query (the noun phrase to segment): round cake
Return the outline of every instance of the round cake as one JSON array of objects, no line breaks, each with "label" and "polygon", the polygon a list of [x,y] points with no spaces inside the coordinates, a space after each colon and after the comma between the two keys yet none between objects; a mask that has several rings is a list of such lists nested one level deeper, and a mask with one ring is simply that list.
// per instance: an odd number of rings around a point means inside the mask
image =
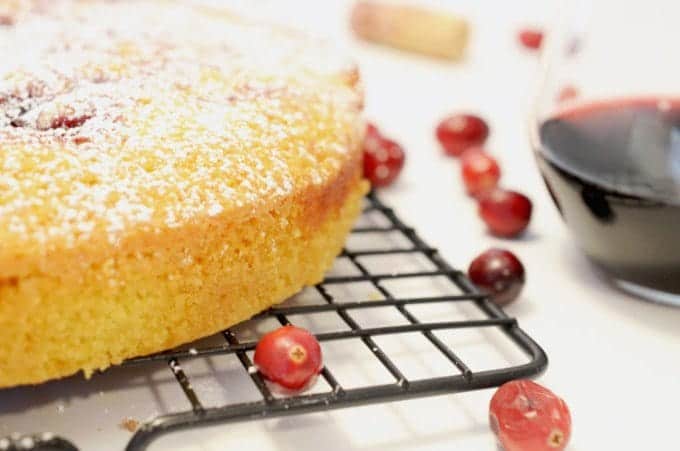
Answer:
[{"label": "round cake", "polygon": [[244,320],[321,279],[341,249],[368,187],[361,174],[362,97],[356,68],[325,45],[291,30],[249,22],[225,12],[180,2],[161,1],[10,0],[0,5],[0,387],[36,383],[82,371],[87,375],[131,357],[160,351],[216,332]]}]

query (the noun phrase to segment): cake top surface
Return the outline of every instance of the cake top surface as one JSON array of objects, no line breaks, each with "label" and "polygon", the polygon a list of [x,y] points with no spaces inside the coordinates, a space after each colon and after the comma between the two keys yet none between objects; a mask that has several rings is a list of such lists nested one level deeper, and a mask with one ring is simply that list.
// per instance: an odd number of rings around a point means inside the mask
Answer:
[{"label": "cake top surface", "polygon": [[74,246],[79,240],[99,234],[114,244],[129,225],[156,230],[238,210],[253,210],[253,205],[325,182],[341,168],[355,148],[361,99],[353,66],[320,43],[288,30],[246,22],[227,13],[180,2],[163,1],[5,0],[0,4],[0,240],[49,246]]}]

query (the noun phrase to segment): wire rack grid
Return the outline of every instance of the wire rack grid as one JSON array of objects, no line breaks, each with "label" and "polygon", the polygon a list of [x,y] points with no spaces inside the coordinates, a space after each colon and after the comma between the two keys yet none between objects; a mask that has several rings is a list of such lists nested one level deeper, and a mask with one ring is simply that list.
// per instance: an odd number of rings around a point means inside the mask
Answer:
[{"label": "wire rack grid", "polygon": [[[353,340],[362,344],[392,377],[390,382],[350,388],[340,383],[331,365],[326,365],[320,375],[330,388],[327,392],[281,396],[274,391],[255,369],[250,356],[258,340],[240,340],[234,329],[224,330],[220,342],[130,359],[125,366],[142,366],[165,361],[191,406],[189,410],[160,415],[141,425],[126,446],[126,451],[142,451],[163,434],[185,429],[250,420],[280,417],[362,405],[474,390],[498,386],[512,379],[537,376],[546,369],[548,361],[542,348],[520,328],[516,319],[510,317],[475,288],[463,273],[449,266],[439,255],[436,249],[429,246],[372,193],[367,196],[364,216],[378,212],[386,221],[381,225],[356,226],[351,236],[399,234],[405,239],[406,246],[391,246],[357,250],[344,249],[340,257],[350,262],[354,270],[352,275],[329,275],[314,288],[322,302],[302,305],[281,304],[258,315],[250,321],[272,320],[281,325],[291,324],[291,317],[298,318],[320,313],[337,314],[344,327],[315,334],[322,344],[333,341]],[[259,400],[207,407],[192,385],[191,377],[181,365],[188,360],[234,354],[259,393]],[[442,331],[499,328],[512,346],[527,356],[527,362],[517,365],[476,371],[439,335]],[[377,342],[375,338],[416,333],[424,337],[451,366],[450,375],[412,379],[407,377],[391,355]],[[390,280],[443,277],[457,288],[458,294],[402,296],[396,295],[387,285]],[[480,319],[422,321],[413,311],[418,305],[453,304],[471,306],[478,311]],[[405,254],[419,255],[429,262],[430,270],[377,272],[361,259],[368,257],[381,256],[388,259]],[[391,308],[404,321],[399,324],[380,324],[364,328],[356,318],[361,310],[378,308]],[[333,288],[354,283],[367,283],[379,294],[378,299],[356,299],[337,301]],[[51,445],[40,449],[73,451],[77,449],[65,440],[51,437]],[[7,441],[9,450],[20,449],[20,438],[0,439]]]}]

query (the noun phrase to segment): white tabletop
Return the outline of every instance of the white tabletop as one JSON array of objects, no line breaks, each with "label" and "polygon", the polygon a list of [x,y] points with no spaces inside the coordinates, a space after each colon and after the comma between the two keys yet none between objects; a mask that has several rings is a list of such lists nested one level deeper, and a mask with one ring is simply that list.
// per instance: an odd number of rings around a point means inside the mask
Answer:
[{"label": "white tabletop", "polygon": [[[658,451],[678,449],[676,405],[680,405],[680,310],[643,302],[614,290],[597,277],[568,234],[549,199],[534,164],[528,140],[526,118],[538,64],[536,56],[521,49],[515,39],[516,30],[524,24],[545,23],[550,15],[551,2],[526,0],[510,2],[459,0],[433,2],[468,16],[473,25],[473,36],[466,61],[458,64],[433,61],[353,41],[347,29],[348,1],[262,0],[242,4],[258,5],[257,14],[323,33],[348,46],[360,64],[367,94],[367,116],[407,149],[407,164],[398,183],[379,194],[390,205],[453,265],[463,269],[476,254],[491,246],[507,247],[520,256],[527,269],[528,281],[521,298],[506,311],[519,319],[522,328],[544,347],[551,360],[547,372],[538,380],[562,396],[571,407],[574,429],[570,451],[646,449]],[[482,391],[280,419],[235,424],[172,435],[157,442],[150,449],[312,451],[496,450],[487,422],[487,405],[493,391]],[[528,193],[534,202],[535,211],[529,232],[523,239],[510,241],[489,237],[476,215],[475,206],[463,192],[456,161],[443,156],[433,134],[436,123],[447,111],[475,111],[489,121],[492,131],[487,148],[501,161],[504,185]],[[0,399],[19,404],[29,396],[47,423],[52,429],[86,427],[96,436],[100,418],[109,415],[109,407],[88,419],[64,416],[76,411],[81,394],[67,403],[47,397],[47,388],[0,394]],[[0,435],[33,422],[30,411],[2,412],[0,407]],[[102,389],[99,394],[111,407],[132,406],[133,401]],[[130,434],[119,430],[115,448],[104,435],[90,440],[99,449],[120,449],[120,441]]]},{"label": "white tabletop", "polygon": [[[537,57],[516,45],[516,31],[523,25],[550,23],[554,14],[554,2],[522,0],[510,2],[450,0],[426,1],[465,14],[473,23],[473,35],[466,62],[459,64],[435,62],[358,42],[348,36],[345,17],[349,2],[298,1],[302,9],[288,7],[289,20],[348,42],[361,67],[367,95],[367,116],[407,148],[407,163],[398,184],[381,192],[381,196],[455,267],[465,268],[473,257],[490,246],[505,246],[520,256],[527,269],[528,281],[520,301],[506,309],[545,349],[550,359],[549,369],[539,380],[565,398],[572,411],[574,434],[569,450],[678,449],[676,407],[680,401],[680,310],[644,302],[612,289],[595,274],[561,221],[544,188],[531,154],[526,121],[538,69]],[[316,449],[320,440],[327,450],[372,449],[413,450],[492,450],[493,438],[487,427],[487,403],[493,391],[457,395],[444,399],[411,401],[388,407],[371,407],[318,416],[313,420],[289,420],[272,436],[276,449]],[[503,184],[531,195],[535,209],[529,234],[523,239],[511,241],[490,238],[476,215],[475,206],[463,192],[457,162],[442,155],[432,132],[439,118],[451,111],[476,111],[489,121],[492,131],[487,147],[501,162]],[[358,427],[347,420],[355,416],[370,418],[371,427]],[[456,409],[464,409],[472,416],[461,422]],[[449,409],[444,420],[428,412]],[[416,432],[404,433],[401,422],[411,425]]]}]

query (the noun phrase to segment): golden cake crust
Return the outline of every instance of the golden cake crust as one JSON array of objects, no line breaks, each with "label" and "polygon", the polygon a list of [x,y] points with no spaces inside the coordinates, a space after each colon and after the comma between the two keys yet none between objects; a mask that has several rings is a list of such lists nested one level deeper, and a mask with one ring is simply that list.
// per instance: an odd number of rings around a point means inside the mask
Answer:
[{"label": "golden cake crust", "polygon": [[366,186],[361,176],[360,129],[361,94],[356,69],[324,47],[290,31],[245,22],[226,13],[202,10],[180,2],[145,1],[121,2],[59,0],[51,2],[13,1],[0,6],[0,54],[9,55],[0,71],[0,387],[39,382],[83,370],[87,373],[136,355],[158,351],[223,329],[318,281],[337,253],[358,211]]}]

